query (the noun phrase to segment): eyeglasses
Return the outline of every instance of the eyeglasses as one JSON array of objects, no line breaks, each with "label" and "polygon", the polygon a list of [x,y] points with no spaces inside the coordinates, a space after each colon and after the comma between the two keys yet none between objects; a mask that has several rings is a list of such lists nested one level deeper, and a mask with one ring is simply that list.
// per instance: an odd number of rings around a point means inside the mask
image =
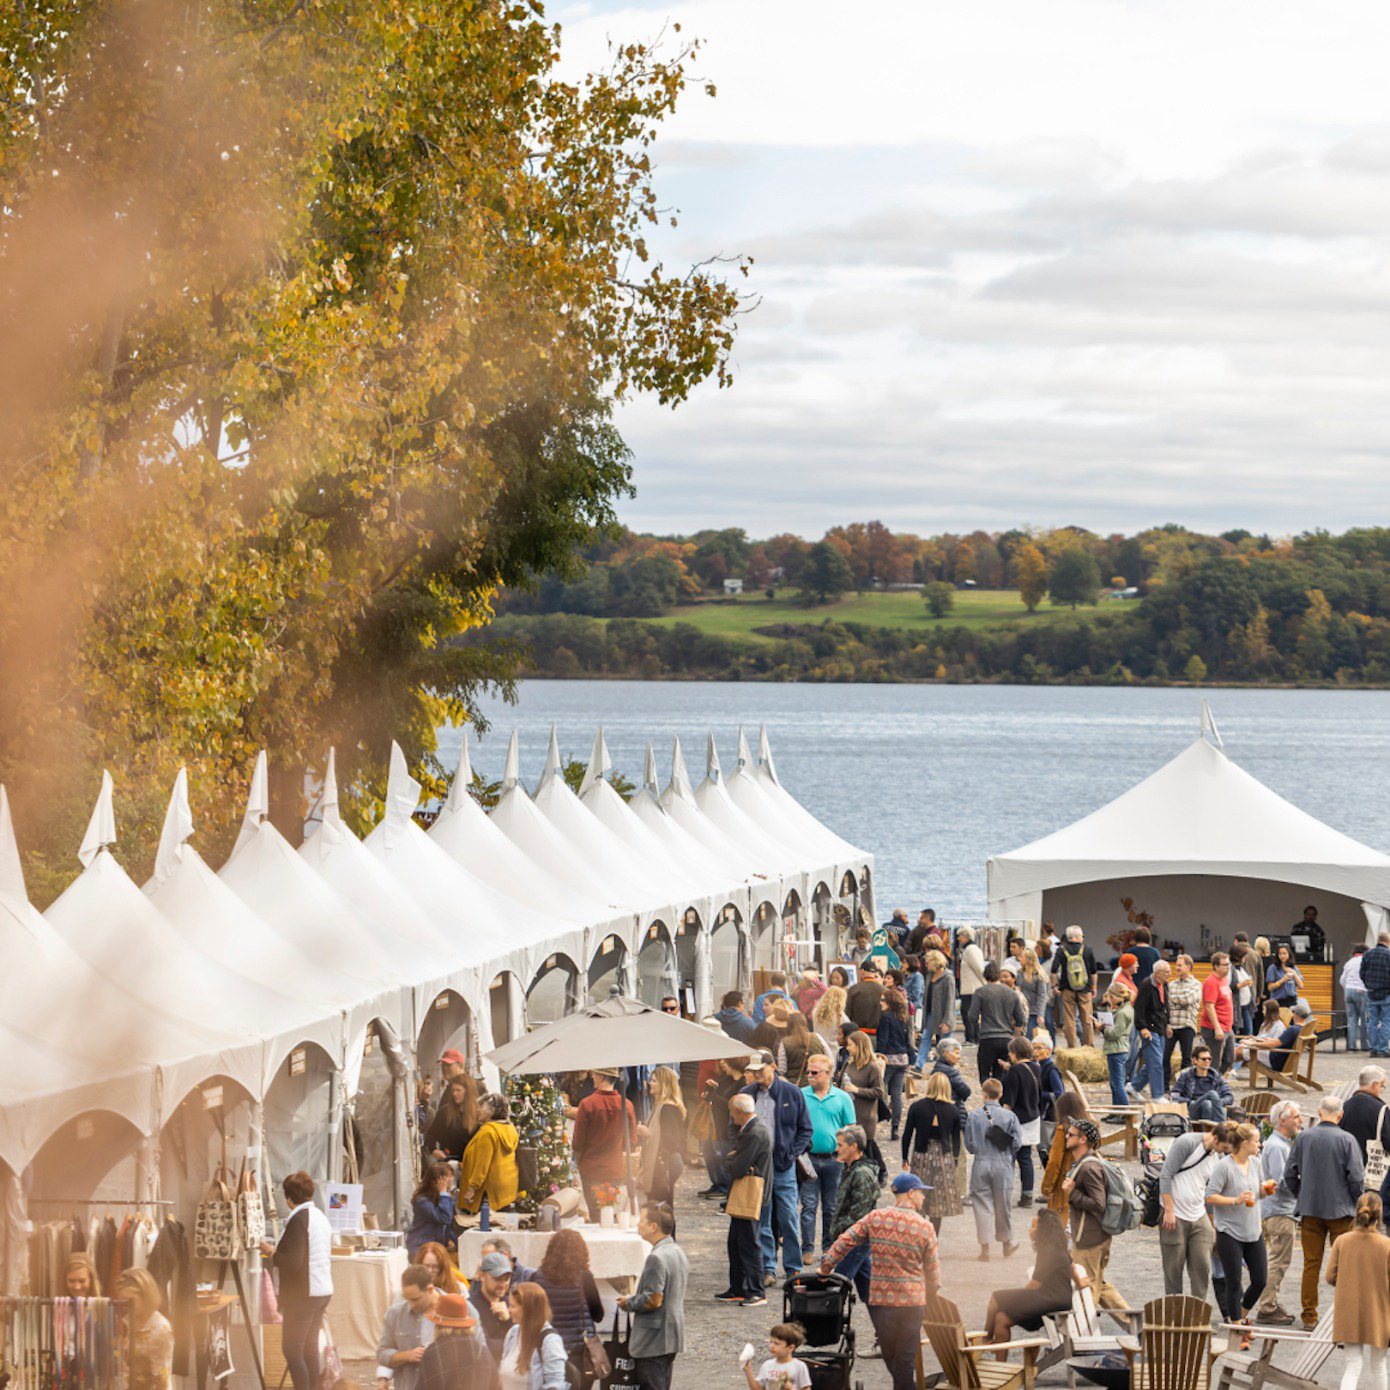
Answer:
[{"label": "eyeglasses", "polygon": [[673,1005],[662,1005],[662,1011],[669,1013],[679,1013],[679,1006]]}]

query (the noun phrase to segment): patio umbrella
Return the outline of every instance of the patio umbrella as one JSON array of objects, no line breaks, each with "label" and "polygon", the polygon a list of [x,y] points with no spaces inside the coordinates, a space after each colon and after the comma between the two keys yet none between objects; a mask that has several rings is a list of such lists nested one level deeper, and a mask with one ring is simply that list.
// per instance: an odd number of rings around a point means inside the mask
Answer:
[{"label": "patio umbrella", "polygon": [[[662,1063],[738,1058],[750,1055],[750,1046],[633,999],[616,994],[592,1004],[489,1052],[485,1058],[507,1074],[528,1074],[615,1068],[647,1064],[657,1058]],[[629,1130],[623,1125],[628,1192],[634,1195]]]}]

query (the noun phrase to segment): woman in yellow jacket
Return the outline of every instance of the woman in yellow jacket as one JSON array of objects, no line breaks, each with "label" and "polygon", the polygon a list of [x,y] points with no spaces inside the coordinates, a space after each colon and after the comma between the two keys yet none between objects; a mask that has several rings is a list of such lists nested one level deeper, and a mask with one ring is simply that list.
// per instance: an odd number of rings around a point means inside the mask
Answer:
[{"label": "woman in yellow jacket", "polygon": [[468,1144],[460,1163],[458,1207],[474,1214],[480,1209],[483,1195],[487,1197],[490,1209],[497,1210],[510,1206],[517,1199],[519,1188],[517,1153],[519,1138],[516,1128],[511,1124],[509,1102],[502,1094],[487,1094],[478,1104],[483,1123]]}]

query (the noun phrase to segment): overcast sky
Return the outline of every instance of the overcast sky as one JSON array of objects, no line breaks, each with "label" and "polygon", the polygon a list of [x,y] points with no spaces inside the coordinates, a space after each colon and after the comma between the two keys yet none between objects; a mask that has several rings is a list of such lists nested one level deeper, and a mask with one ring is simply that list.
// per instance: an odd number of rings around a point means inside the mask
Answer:
[{"label": "overcast sky", "polygon": [[1280,534],[1390,521],[1390,85],[1385,74],[1390,9],[1379,3],[1212,0],[964,0],[851,6],[814,0],[707,0],[625,3],[550,4],[565,31],[566,64],[601,65],[606,41],[653,38],[670,19],[706,43],[695,70],[719,86],[715,101],[691,90],[657,150],[659,195],[681,209],[681,227],[661,247],[669,266],[723,251],[757,258],[749,284],[763,299],[740,332],[733,389],[704,388],[674,413],[644,402],[622,410],[618,423],[634,451],[638,497],[621,511],[630,526],[666,532],[740,523],[756,536],[788,528],[814,537],[835,522],[873,518],[915,532],[1077,523],[1106,533],[1175,520],[1213,532],[1239,525]]}]

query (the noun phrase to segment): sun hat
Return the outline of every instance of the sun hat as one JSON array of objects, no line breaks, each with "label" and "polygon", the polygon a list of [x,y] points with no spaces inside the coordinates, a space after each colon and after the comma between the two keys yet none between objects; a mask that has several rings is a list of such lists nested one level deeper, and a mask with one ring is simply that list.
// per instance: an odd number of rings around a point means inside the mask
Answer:
[{"label": "sun hat", "polygon": [[444,1294],[439,1297],[434,1310],[426,1315],[437,1326],[466,1329],[477,1325],[471,1304],[465,1296],[458,1294]]}]

